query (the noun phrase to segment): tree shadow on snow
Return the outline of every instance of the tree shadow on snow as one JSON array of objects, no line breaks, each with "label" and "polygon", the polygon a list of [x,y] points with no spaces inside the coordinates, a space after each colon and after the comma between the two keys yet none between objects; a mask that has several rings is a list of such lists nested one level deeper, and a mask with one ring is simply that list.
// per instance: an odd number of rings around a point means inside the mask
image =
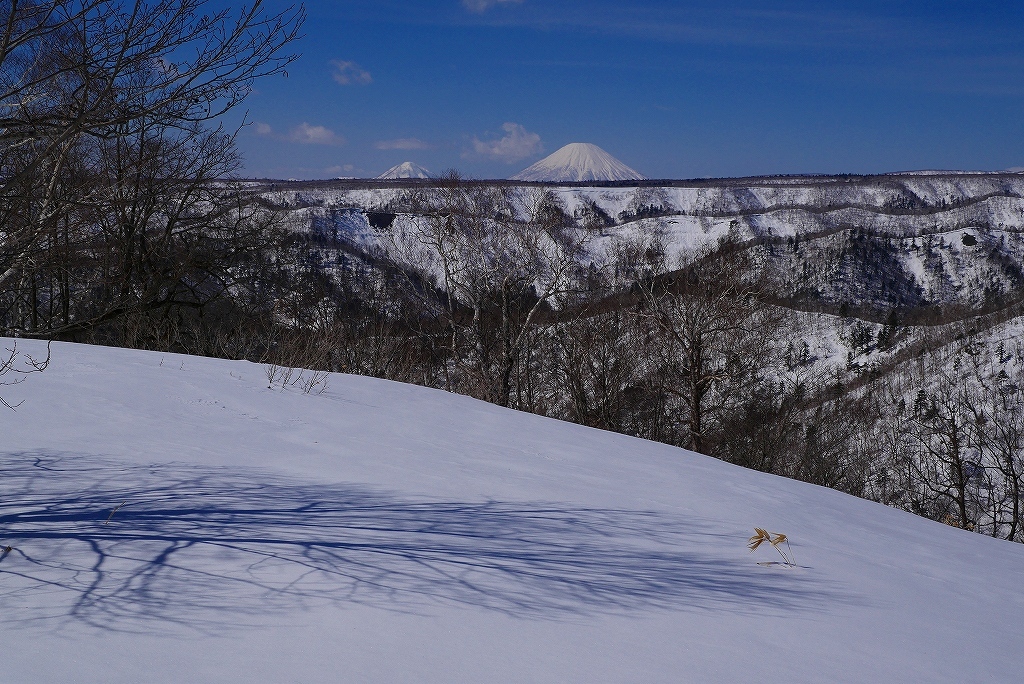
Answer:
[{"label": "tree shadow on snow", "polygon": [[583,508],[541,503],[440,501],[402,497],[357,486],[304,483],[261,470],[176,464],[133,465],[95,457],[48,453],[0,454],[0,543],[14,548],[0,563],[0,623],[83,622],[102,629],[131,631],[179,625],[203,630],[256,622],[276,611],[325,604],[367,604],[401,611],[422,612],[433,603],[464,604],[532,618],[656,608],[748,612],[768,610],[813,610],[822,603],[849,600],[804,574],[766,571],[752,563],[715,556],[713,534],[694,521],[654,512]]}]

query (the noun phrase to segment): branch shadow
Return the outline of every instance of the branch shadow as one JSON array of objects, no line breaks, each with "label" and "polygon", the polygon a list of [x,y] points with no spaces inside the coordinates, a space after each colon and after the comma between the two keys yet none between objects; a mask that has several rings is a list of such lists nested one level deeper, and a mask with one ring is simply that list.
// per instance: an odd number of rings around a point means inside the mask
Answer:
[{"label": "branch shadow", "polygon": [[134,465],[97,457],[45,452],[0,454],[0,541],[14,548],[0,563],[0,623],[83,623],[105,630],[215,629],[259,621],[274,612],[321,604],[366,604],[403,612],[421,612],[438,603],[474,606],[518,616],[546,618],[627,610],[815,611],[824,603],[851,599],[806,575],[773,572],[715,554],[714,531],[699,522],[655,512],[573,507],[555,503],[434,501],[400,496],[355,485],[307,483],[256,469],[212,467],[183,464]]}]

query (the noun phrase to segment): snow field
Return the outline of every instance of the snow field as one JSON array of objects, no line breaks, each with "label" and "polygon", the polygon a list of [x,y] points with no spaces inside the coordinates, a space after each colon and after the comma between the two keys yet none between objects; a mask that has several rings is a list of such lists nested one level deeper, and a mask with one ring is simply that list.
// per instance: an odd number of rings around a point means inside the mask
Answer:
[{"label": "snow field", "polygon": [[[1015,681],[1024,662],[1024,637],[1018,625],[1023,606],[1024,548],[945,526],[828,490],[746,470],[675,448],[511,411],[444,392],[362,377],[334,375],[321,396],[268,388],[264,369],[257,364],[55,343],[50,368],[3,392],[21,407],[3,414],[0,541],[15,548],[0,564],[5,682],[157,682],[683,682],[880,682]],[[771,548],[750,554],[744,545],[756,526],[790,535],[798,568],[774,567]],[[19,340],[18,349],[41,354],[42,344]]]}]

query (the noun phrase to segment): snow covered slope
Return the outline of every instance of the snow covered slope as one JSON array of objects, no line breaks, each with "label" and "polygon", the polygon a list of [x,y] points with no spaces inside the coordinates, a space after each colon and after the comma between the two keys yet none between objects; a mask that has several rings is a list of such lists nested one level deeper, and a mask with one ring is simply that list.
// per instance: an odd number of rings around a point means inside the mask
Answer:
[{"label": "snow covered slope", "polygon": [[[0,466],[0,543],[14,548],[0,563],[3,682],[874,682],[1016,682],[1024,662],[1024,547],[961,531],[825,489],[745,470],[679,449],[503,409],[443,392],[362,377],[334,375],[323,395],[269,388],[264,368],[248,363],[54,343],[52,367],[3,393],[20,408],[0,413],[4,438]],[[797,568],[757,564],[779,559],[769,547],[750,554],[744,544],[756,526],[790,535]],[[19,349],[40,352],[42,344],[19,341]]]},{"label": "snow covered slope", "polygon": [[512,177],[511,180],[542,182],[573,182],[643,180],[643,176],[597,146],[589,143],[571,143]]},{"label": "snow covered slope", "polygon": [[415,163],[410,161],[406,161],[391,168],[376,178],[381,179],[396,179],[413,178],[426,179],[430,177],[429,171]]}]

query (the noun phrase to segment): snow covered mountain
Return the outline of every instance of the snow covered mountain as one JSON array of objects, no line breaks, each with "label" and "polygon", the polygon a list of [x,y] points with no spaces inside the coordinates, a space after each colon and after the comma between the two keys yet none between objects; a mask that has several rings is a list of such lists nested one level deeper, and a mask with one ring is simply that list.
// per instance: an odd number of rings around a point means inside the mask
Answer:
[{"label": "snow covered mountain", "polygon": [[510,178],[512,180],[542,182],[574,182],[644,180],[643,176],[596,145],[585,143],[571,143]]},{"label": "snow covered mountain", "polygon": [[[264,367],[244,362],[54,342],[50,368],[3,392],[9,402],[25,401],[6,419],[0,466],[0,547],[13,547],[0,561],[5,610],[0,612],[5,682],[50,682],[466,682],[788,682],[1016,682],[1024,665],[1021,577],[1024,548],[808,484],[745,469],[672,447],[510,410],[445,392],[366,377],[333,374],[321,395],[269,384]],[[755,526],[789,535],[793,566],[767,544],[751,554],[745,545]],[[18,339],[18,350],[45,357],[46,343]]]},{"label": "snow covered mountain", "polygon": [[421,166],[410,161],[406,161],[391,168],[376,178],[379,179],[404,179],[409,178],[426,179],[430,177],[429,171]]}]

